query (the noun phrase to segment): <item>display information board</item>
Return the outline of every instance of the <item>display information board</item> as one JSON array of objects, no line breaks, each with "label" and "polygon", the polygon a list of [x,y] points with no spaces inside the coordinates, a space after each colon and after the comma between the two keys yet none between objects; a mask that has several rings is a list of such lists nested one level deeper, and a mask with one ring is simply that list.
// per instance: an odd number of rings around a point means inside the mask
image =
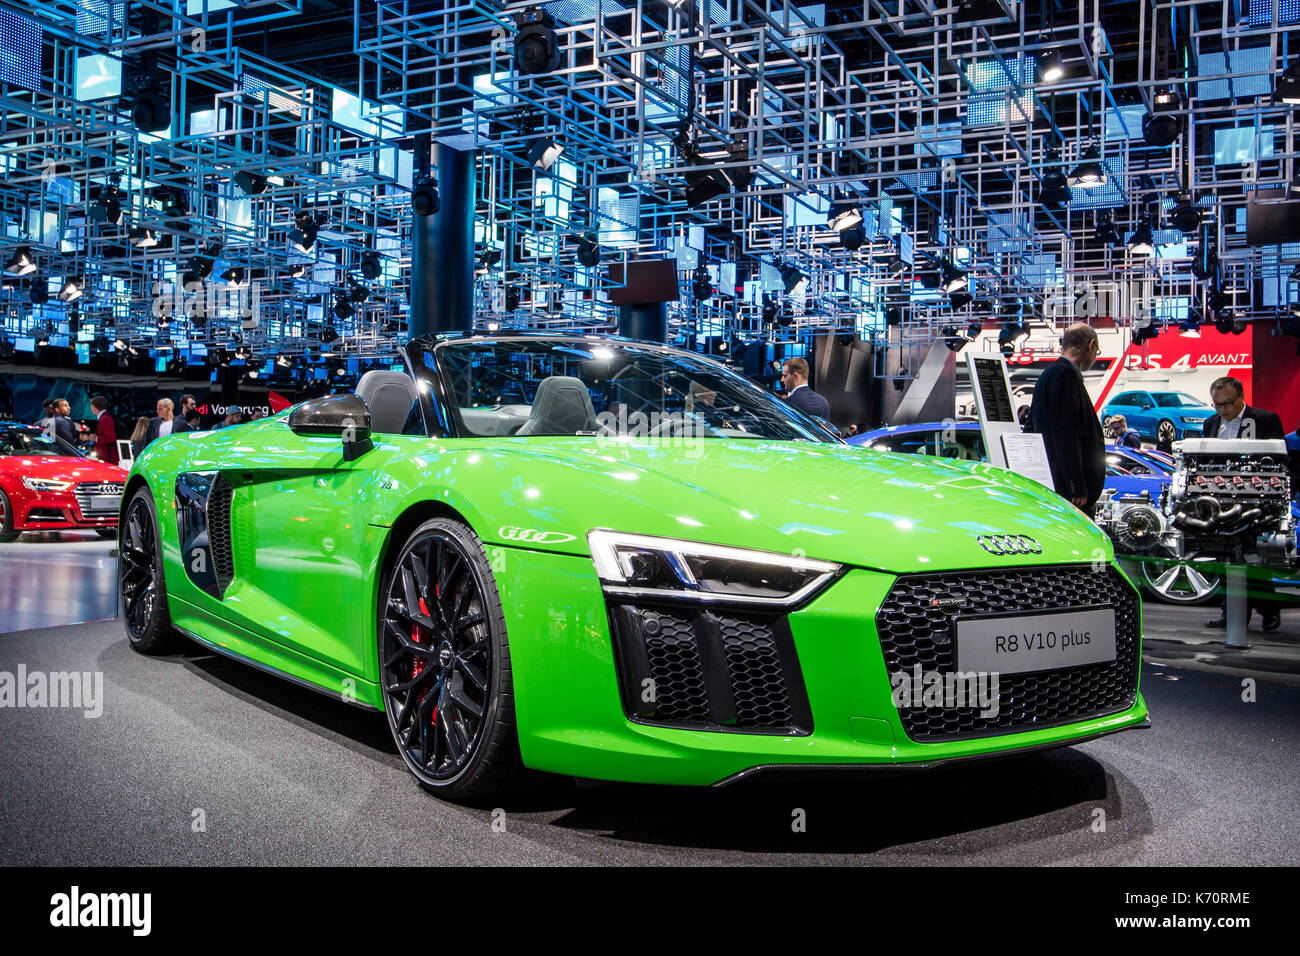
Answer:
[{"label": "display information board", "polygon": [[1054,489],[1042,435],[1023,433],[1016,416],[1005,358],[999,353],[969,353],[967,361],[984,442],[991,464],[1014,471]]}]

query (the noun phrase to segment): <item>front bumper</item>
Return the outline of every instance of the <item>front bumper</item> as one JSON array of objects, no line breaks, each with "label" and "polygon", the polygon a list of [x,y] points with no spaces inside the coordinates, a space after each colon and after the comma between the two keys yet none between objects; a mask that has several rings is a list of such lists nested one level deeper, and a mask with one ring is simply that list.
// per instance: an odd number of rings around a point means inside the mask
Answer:
[{"label": "front bumper", "polygon": [[859,569],[850,571],[809,604],[787,617],[810,715],[807,732],[755,733],[655,725],[635,719],[619,681],[614,640],[603,594],[589,559],[502,548],[497,577],[506,607],[520,744],[525,764],[536,769],[597,779],[664,784],[711,785],[763,772],[933,767],[951,761],[1012,754],[1031,748],[1064,745],[1146,724],[1148,708],[1137,690],[1122,708],[1086,719],[991,735],[918,742],[910,738],[893,702],[889,673],[874,619],[897,577]]},{"label": "front bumper", "polygon": [[43,491],[26,491],[22,500],[14,502],[14,529],[19,531],[116,528],[118,523],[118,510],[84,513],[74,489],[59,492]]}]

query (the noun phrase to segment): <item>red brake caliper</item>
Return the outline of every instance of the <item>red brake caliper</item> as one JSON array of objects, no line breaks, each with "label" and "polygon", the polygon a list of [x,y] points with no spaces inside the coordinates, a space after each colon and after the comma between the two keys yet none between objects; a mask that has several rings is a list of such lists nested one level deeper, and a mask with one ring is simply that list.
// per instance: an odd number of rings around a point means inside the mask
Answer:
[{"label": "red brake caliper", "polygon": [[[413,662],[412,679],[419,676],[427,665],[423,659],[417,658]],[[411,640],[418,644],[422,643],[420,635],[420,626],[412,622]],[[419,600],[419,610],[427,617],[431,617],[422,596]],[[431,715],[431,724],[436,725],[437,715],[437,709],[436,704]]]}]

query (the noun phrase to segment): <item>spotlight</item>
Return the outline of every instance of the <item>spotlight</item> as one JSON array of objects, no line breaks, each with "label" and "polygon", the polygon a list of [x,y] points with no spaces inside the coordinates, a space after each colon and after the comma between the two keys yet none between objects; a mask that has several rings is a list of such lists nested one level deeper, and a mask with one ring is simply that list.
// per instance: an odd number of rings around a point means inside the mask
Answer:
[{"label": "spotlight", "polygon": [[22,276],[35,272],[37,268],[29,247],[23,246],[17,248],[4,267],[4,272],[11,275]]},{"label": "spotlight", "polygon": [[686,187],[685,196],[687,206],[693,208],[729,191],[731,187],[731,182],[721,169],[697,169],[689,171],[685,174]]},{"label": "spotlight", "polygon": [[1121,243],[1121,237],[1112,219],[1108,216],[1098,216],[1095,234],[1096,241],[1103,246],[1114,246]]},{"label": "spotlight", "polygon": [[356,312],[355,308],[347,294],[340,292],[338,295],[332,310],[335,317],[346,320],[354,316]]},{"label": "spotlight", "polygon": [[711,296],[713,291],[711,278],[708,269],[704,264],[700,262],[693,273],[692,290],[694,299],[699,302],[706,302]]},{"label": "spotlight", "polygon": [[131,112],[133,124],[141,131],[151,133],[158,133],[169,129],[171,125],[171,103],[169,93],[160,81],[154,79],[149,81],[136,94],[133,100]]},{"label": "spotlight", "polygon": [[557,36],[553,28],[554,22],[550,15],[539,7],[533,6],[514,17],[519,29],[514,41],[514,62],[518,73],[528,75],[550,74],[560,66],[561,58]]},{"label": "spotlight", "polygon": [[1297,61],[1281,73],[1276,81],[1273,97],[1274,102],[1281,102],[1292,106],[1300,105],[1300,61]]},{"label": "spotlight", "polygon": [[288,239],[293,248],[304,254],[310,253],[316,242],[319,224],[311,213],[300,211],[295,215],[295,227],[289,232]]},{"label": "spotlight", "polygon": [[1148,146],[1163,148],[1172,145],[1178,138],[1181,133],[1181,118],[1175,113],[1180,104],[1177,93],[1172,90],[1159,92],[1153,99],[1153,111],[1144,116],[1143,127],[1143,139]]},{"label": "spotlight", "polygon": [[1089,189],[1096,188],[1106,185],[1108,179],[1106,171],[1101,163],[1099,149],[1094,145],[1088,148],[1083,155],[1080,162],[1070,174],[1067,181],[1069,186],[1078,188]]},{"label": "spotlight", "polygon": [[87,210],[88,217],[92,220],[117,225],[121,223],[123,216],[123,210],[121,202],[122,195],[116,184],[112,184],[101,187],[98,198]]},{"label": "spotlight", "polygon": [[39,306],[45,305],[49,299],[49,288],[48,279],[42,274],[38,273],[31,281],[31,286],[29,292],[29,299],[32,305]]},{"label": "spotlight", "polygon": [[1152,231],[1148,220],[1143,218],[1129,239],[1128,248],[1129,252],[1134,255],[1153,255],[1155,251]]},{"label": "spotlight", "polygon": [[777,322],[780,326],[788,328],[794,325],[794,316],[791,308],[787,302],[779,312],[777,316]]},{"label": "spotlight", "polygon": [[71,302],[80,298],[84,292],[84,282],[78,277],[68,277],[63,284],[58,295],[59,300],[66,302]]},{"label": "spotlight", "polygon": [[375,252],[369,251],[361,254],[359,270],[364,278],[372,281],[378,279],[382,273],[382,262],[380,256]]},{"label": "spotlight", "polygon": [[545,137],[535,142],[528,151],[528,160],[531,165],[540,170],[548,170],[553,165],[563,152],[563,146],[557,144],[553,138]]},{"label": "spotlight", "polygon": [[1178,230],[1189,235],[1195,233],[1201,224],[1202,220],[1202,213],[1192,200],[1189,194],[1184,193],[1179,195],[1176,200],[1178,204],[1170,215],[1170,223]]},{"label": "spotlight", "polygon": [[1044,166],[1051,166],[1042,173],[1039,200],[1043,206],[1057,208],[1069,203],[1072,197],[1066,177],[1055,164],[1060,163],[1060,150],[1054,146],[1046,150],[1044,156]]},{"label": "spotlight", "polygon": [[578,246],[577,259],[580,264],[588,268],[594,268],[599,264],[600,258],[598,241],[596,235],[592,233],[588,233],[577,238]]},{"label": "spotlight", "polygon": [[769,297],[765,295],[762,301],[761,319],[763,323],[770,324],[776,321],[778,313],[778,308],[776,302]]},{"label": "spotlight", "polygon": [[953,309],[960,309],[970,305],[973,301],[973,295],[966,291],[960,291],[950,294],[950,303]]},{"label": "spotlight", "polygon": [[981,334],[983,326],[981,320],[973,319],[967,323],[966,334],[969,339],[976,339]]},{"label": "spotlight", "polygon": [[1216,331],[1222,334],[1228,334],[1233,332],[1237,322],[1230,314],[1221,312],[1217,314],[1214,323]]},{"label": "spotlight", "polygon": [[1061,80],[1065,75],[1063,60],[1059,52],[1053,51],[1048,52],[1038,63],[1041,78],[1044,83],[1050,84]]},{"label": "spotlight", "polygon": [[371,294],[371,289],[358,283],[352,282],[347,296],[351,302],[355,304],[361,304],[368,300]]},{"label": "spotlight", "polygon": [[155,247],[159,244],[159,240],[156,234],[152,230],[142,227],[136,226],[129,229],[129,240],[132,245],[137,248],[150,248]]},{"label": "spotlight", "polygon": [[287,265],[283,271],[283,274],[291,278],[300,278],[305,274],[306,270],[305,263],[291,263]]},{"label": "spotlight", "polygon": [[963,348],[967,343],[967,339],[962,337],[955,326],[947,326],[942,328],[940,333],[950,351],[956,352]]},{"label": "spotlight", "polygon": [[221,279],[229,285],[236,288],[247,282],[248,274],[245,268],[236,266],[229,269],[221,275]]},{"label": "spotlight", "polygon": [[1190,307],[1186,318],[1179,322],[1180,337],[1195,338],[1200,338],[1201,315],[1198,309]]},{"label": "spotlight", "polygon": [[234,181],[244,193],[250,196],[264,194],[268,185],[267,176],[246,170],[241,170],[234,176]]},{"label": "spotlight", "polygon": [[338,332],[332,324],[326,324],[323,329],[320,337],[322,342],[326,344],[332,343],[338,340],[339,336]]},{"label": "spotlight", "polygon": [[1289,281],[1300,282],[1300,262],[1297,262],[1289,276]]},{"label": "spotlight", "polygon": [[1193,259],[1191,270],[1195,277],[1201,280],[1210,280],[1218,273],[1219,265],[1216,249],[1209,243],[1207,236],[1202,238],[1201,246]]},{"label": "spotlight", "polygon": [[969,281],[968,273],[958,268],[947,259],[941,261],[940,267],[941,271],[942,290],[950,294],[963,291],[967,289]]},{"label": "spotlight", "polygon": [[412,190],[411,197],[411,204],[413,212],[417,215],[427,217],[435,214],[441,209],[436,177],[426,176],[417,183]]},{"label": "spotlight", "polygon": [[[864,228],[860,225],[847,228],[839,233],[840,239],[840,245],[845,249],[851,251],[856,251],[866,242],[866,233]],[[898,259],[900,263],[903,261]]]},{"label": "spotlight", "polygon": [[1019,321],[1013,321],[1003,326],[999,332],[998,345],[1004,354],[1012,354],[1019,343],[1029,336],[1029,330]]},{"label": "spotlight", "polygon": [[807,278],[793,263],[786,263],[780,267],[779,273],[784,285],[785,293],[794,295],[801,292],[806,288]]},{"label": "spotlight", "polygon": [[843,200],[832,203],[828,219],[828,227],[839,234],[847,230],[861,225],[863,221],[860,207],[857,203],[850,200]]},{"label": "spotlight", "polygon": [[178,187],[161,187],[155,191],[155,198],[159,201],[161,210],[164,216],[170,218],[178,218],[187,215],[189,211],[188,195],[185,190]]}]

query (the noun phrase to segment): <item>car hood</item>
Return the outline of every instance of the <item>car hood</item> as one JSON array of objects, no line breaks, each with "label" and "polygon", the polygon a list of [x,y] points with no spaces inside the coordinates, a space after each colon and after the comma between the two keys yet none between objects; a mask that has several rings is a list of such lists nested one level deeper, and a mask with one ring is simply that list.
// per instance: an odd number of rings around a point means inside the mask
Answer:
[{"label": "car hood", "polygon": [[[483,456],[461,445],[467,469],[508,461],[517,478],[478,503],[488,526],[479,533],[500,543],[585,554],[587,531],[604,528],[788,553],[899,572],[987,566],[1109,560],[1110,540],[1087,518],[1048,489],[1028,479],[988,465],[897,454],[835,444],[716,439],[692,442],[574,438],[498,439],[483,445]],[[976,540],[979,535],[1028,535],[1037,541],[1041,553],[993,555]]]},{"label": "car hood", "polygon": [[94,459],[49,455],[23,455],[0,458],[0,465],[5,471],[20,477],[33,477],[77,481],[106,481],[125,482],[128,473],[120,467]]}]

